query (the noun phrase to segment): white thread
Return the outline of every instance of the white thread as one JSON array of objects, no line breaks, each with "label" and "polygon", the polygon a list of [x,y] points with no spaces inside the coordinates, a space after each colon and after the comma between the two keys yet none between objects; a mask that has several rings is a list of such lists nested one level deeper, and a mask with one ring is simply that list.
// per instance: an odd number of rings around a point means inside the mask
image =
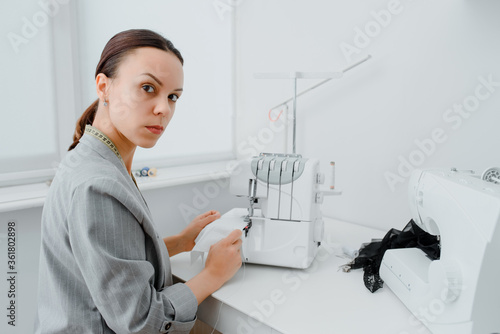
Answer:
[{"label": "white thread", "polygon": [[[242,285],[245,279],[245,275],[246,271],[245,270],[246,268],[244,260],[243,252],[240,248],[241,258],[242,256],[243,273],[243,277],[240,283],[240,287]],[[220,305],[217,317],[216,322],[211,333],[212,334],[214,334],[214,332],[216,328],[219,321],[221,310],[224,303],[221,300],[221,305]],[[233,295],[228,298],[235,296]],[[240,289],[239,289],[236,291],[240,291]]]}]

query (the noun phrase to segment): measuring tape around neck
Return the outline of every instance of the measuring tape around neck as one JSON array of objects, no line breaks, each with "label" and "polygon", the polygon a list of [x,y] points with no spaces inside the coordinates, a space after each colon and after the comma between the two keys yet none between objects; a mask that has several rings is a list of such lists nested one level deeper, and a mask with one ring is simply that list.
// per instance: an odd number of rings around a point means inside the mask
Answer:
[{"label": "measuring tape around neck", "polygon": [[[125,164],[117,148],[111,140],[106,135],[96,128],[92,126],[87,124],[85,128],[85,133],[87,133],[98,139],[111,149],[120,160],[125,167]],[[134,176],[130,174],[131,178],[137,187],[137,183]]]},{"label": "measuring tape around neck", "polygon": [[105,144],[112,150],[119,159],[123,162],[123,160],[117,148],[114,144],[106,135],[96,128],[90,125],[86,125],[85,129],[85,133],[87,133],[98,139]]}]

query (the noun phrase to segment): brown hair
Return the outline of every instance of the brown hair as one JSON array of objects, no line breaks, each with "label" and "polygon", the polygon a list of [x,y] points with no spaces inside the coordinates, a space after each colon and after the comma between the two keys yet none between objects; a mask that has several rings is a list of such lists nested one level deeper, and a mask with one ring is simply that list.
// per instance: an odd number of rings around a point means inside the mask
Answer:
[{"label": "brown hair", "polygon": [[[142,47],[152,47],[172,53],[180,60],[181,64],[185,63],[180,53],[171,42],[157,33],[146,29],[131,29],[117,34],[110,39],[106,45],[103,51],[95,73],[95,78],[100,73],[104,74],[109,78],[115,77],[118,68],[121,62],[127,54],[136,49]],[[76,129],[73,138],[73,142],[67,151],[69,151],[77,146],[87,124],[92,125],[99,103],[99,99],[97,99],[84,112],[77,122]]]}]

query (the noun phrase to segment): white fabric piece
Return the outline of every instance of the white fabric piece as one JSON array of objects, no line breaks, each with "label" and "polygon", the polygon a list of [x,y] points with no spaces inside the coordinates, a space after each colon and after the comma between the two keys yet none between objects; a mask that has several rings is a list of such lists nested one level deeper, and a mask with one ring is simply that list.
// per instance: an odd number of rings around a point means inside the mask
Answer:
[{"label": "white fabric piece", "polygon": [[229,235],[233,230],[237,229],[241,230],[248,224],[240,217],[223,217],[209,224],[200,232],[198,236],[195,240],[195,245],[192,251],[195,252],[208,252],[211,246]]}]

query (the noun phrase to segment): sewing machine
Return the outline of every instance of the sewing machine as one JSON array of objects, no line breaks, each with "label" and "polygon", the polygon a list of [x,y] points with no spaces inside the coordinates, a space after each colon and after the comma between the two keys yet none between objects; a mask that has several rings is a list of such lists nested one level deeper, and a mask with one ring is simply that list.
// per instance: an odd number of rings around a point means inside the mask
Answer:
[{"label": "sewing machine", "polygon": [[318,248],[322,240],[324,227],[320,207],[324,195],[337,195],[342,192],[333,189],[333,182],[330,190],[326,191],[319,190],[319,185],[324,183],[325,175],[319,172],[319,161],[315,159],[307,159],[297,154],[273,154],[263,153],[258,156],[241,162],[232,170],[230,180],[230,192],[235,195],[248,197],[249,201],[248,209],[236,208],[223,215],[220,220],[235,219],[246,223],[244,228],[242,248],[241,249],[245,262],[296,268],[308,268],[315,257]]},{"label": "sewing machine", "polygon": [[386,284],[401,300],[417,319],[426,325],[432,333],[447,334],[485,334],[500,333],[500,286],[498,282],[500,274],[500,227],[498,223],[500,219],[500,190],[498,169],[493,168],[483,174],[482,179],[471,171],[443,170],[415,170],[409,180],[409,200],[413,220],[423,229],[431,234],[440,236],[441,255],[439,260],[432,261],[418,248],[394,249],[386,251],[380,269],[380,275]]}]

